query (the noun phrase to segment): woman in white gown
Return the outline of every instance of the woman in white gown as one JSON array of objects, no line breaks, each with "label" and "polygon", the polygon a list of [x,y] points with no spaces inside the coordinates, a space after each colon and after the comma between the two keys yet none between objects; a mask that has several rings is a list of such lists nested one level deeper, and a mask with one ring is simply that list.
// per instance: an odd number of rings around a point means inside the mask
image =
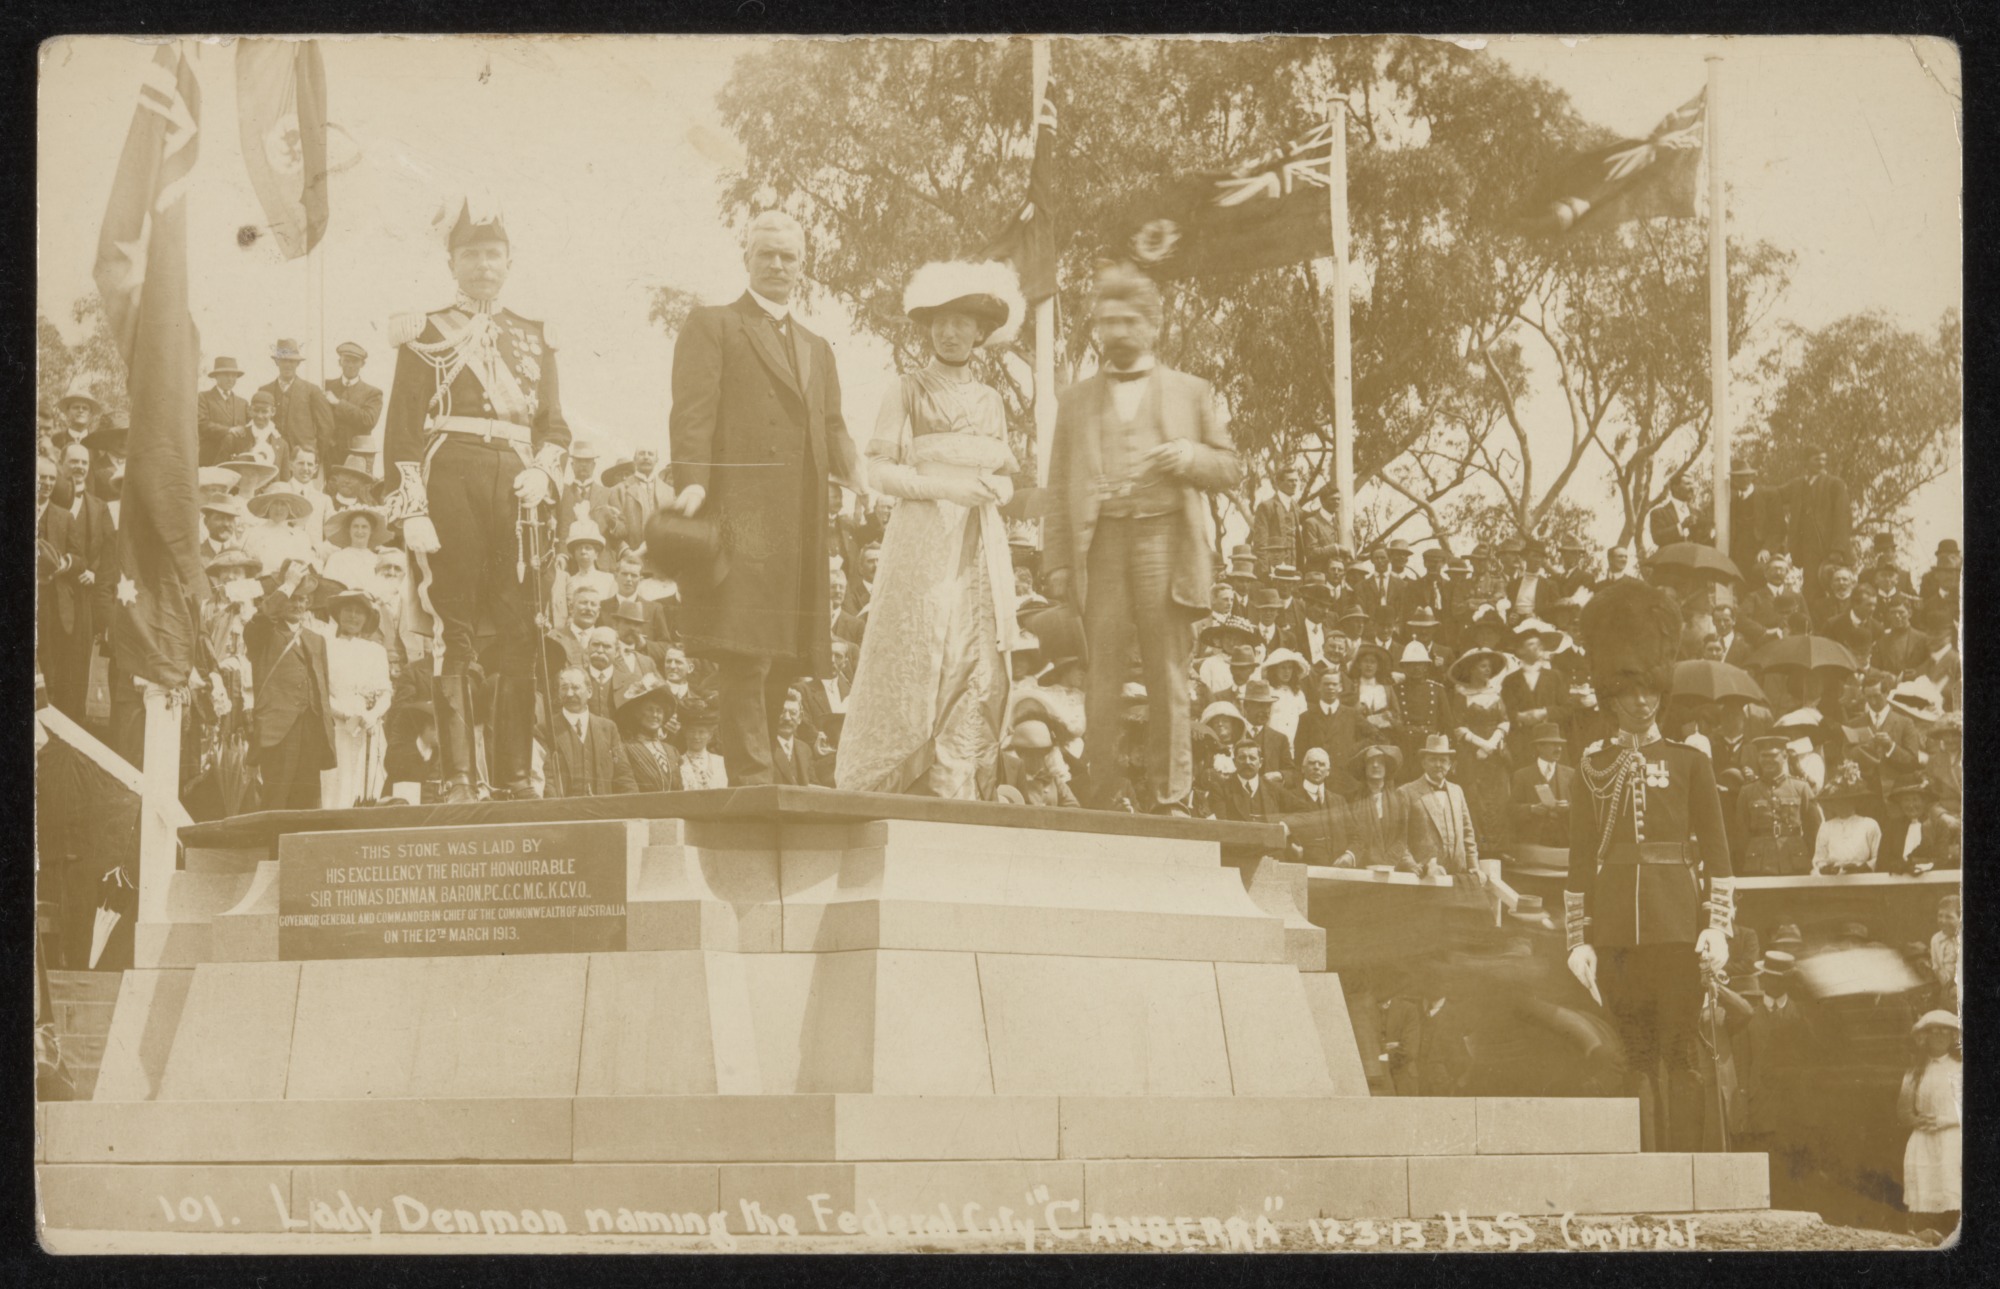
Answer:
[{"label": "woman in white gown", "polygon": [[328,700],[334,726],[336,763],[332,776],[322,778],[322,807],[336,810],[378,797],[383,785],[383,761],[387,743],[382,726],[393,695],[386,650],[375,637],[380,615],[369,593],[352,588],[333,597],[328,606],[338,630],[326,643]]},{"label": "woman in white gown", "polygon": [[869,489],[898,498],[887,525],[836,764],[836,785],[843,790],[897,792],[963,799],[988,797],[995,784],[1016,628],[1013,573],[1000,506],[1010,499],[1017,463],[1007,443],[1005,411],[997,391],[975,379],[969,366],[975,347],[1005,343],[1025,309],[1012,270],[991,262],[930,264],[915,273],[903,297],[907,314],[923,328],[933,357],[925,366],[904,375],[886,394],[866,456]]}]

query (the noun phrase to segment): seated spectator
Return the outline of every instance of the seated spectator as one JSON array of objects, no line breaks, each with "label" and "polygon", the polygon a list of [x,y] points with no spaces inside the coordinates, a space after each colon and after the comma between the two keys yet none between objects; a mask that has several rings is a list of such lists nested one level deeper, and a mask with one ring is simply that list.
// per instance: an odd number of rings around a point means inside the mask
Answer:
[{"label": "seated spectator", "polygon": [[1856,773],[1841,776],[1817,797],[1824,816],[1814,843],[1813,873],[1823,875],[1875,870],[1882,839],[1881,825],[1871,818],[1855,812],[1866,793]]},{"label": "seated spectator", "polygon": [[1886,794],[1889,810],[1879,862],[1880,871],[1908,872],[1919,866],[1930,868],[1952,868],[1958,865],[1958,830],[1942,821],[1934,792],[1921,777],[1913,776],[1891,783]]},{"label": "seated spectator", "polygon": [[1822,815],[1809,785],[1790,773],[1789,746],[1785,736],[1774,734],[1751,740],[1758,778],[1741,792],[1737,807],[1746,849],[1740,870],[1743,876],[1781,876],[1807,873]]},{"label": "seated spectator", "polygon": [[1048,725],[1043,720],[1031,718],[1019,721],[1013,728],[1000,759],[1000,784],[1018,793],[1022,804],[1074,808],[1079,804],[1069,784],[1068,767]]},{"label": "seated spectator", "polygon": [[668,739],[667,726],[674,699],[658,676],[649,674],[633,681],[622,694],[613,714],[614,720],[623,734],[636,788],[640,792],[678,791],[681,787],[680,753]]},{"label": "seated spectator", "polygon": [[1247,736],[1238,739],[1232,751],[1233,772],[1214,785],[1212,792],[1212,804],[1218,819],[1252,822],[1274,822],[1285,812],[1286,804],[1282,787],[1267,782],[1264,775],[1263,746],[1257,739]]},{"label": "seated spectator", "polygon": [[713,705],[704,699],[697,698],[680,703],[679,713],[682,787],[690,791],[728,787],[724,760],[711,747],[718,724],[718,717]]},{"label": "seated spectator", "polygon": [[630,762],[613,721],[592,711],[590,678],[581,667],[563,667],[557,678],[559,710],[550,722],[553,730],[552,747],[555,772],[551,777],[551,795],[588,796],[630,793],[637,789]]}]

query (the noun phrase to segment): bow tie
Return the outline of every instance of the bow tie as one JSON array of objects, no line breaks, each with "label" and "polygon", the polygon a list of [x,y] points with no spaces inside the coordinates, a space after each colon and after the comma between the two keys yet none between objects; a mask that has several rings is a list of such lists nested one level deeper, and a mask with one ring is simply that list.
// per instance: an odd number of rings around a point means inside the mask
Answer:
[{"label": "bow tie", "polygon": [[1150,374],[1153,369],[1149,367],[1131,370],[1120,370],[1107,367],[1101,370],[1103,375],[1116,382],[1127,382],[1142,378]]}]

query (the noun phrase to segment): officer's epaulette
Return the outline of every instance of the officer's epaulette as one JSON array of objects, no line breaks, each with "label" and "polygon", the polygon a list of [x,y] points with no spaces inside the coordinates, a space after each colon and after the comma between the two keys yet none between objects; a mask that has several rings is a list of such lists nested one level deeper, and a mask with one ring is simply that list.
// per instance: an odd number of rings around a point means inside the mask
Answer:
[{"label": "officer's epaulette", "polygon": [[389,345],[399,347],[417,339],[423,333],[428,321],[428,314],[422,311],[410,311],[392,315],[387,328]]}]

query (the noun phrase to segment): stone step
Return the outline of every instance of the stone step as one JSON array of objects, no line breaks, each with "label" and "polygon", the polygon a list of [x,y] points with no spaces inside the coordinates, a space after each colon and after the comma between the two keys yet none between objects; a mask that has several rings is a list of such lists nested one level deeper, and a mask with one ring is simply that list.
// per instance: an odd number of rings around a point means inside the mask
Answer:
[{"label": "stone step", "polygon": [[66,1002],[115,1002],[123,973],[112,971],[67,971],[49,970],[47,974],[52,1000],[58,1004]]},{"label": "stone step", "polygon": [[616,1163],[819,1163],[934,1160],[1067,1160],[1531,1156],[1622,1155],[1639,1149],[1636,1104],[1621,1100],[1321,1097],[1176,1097],[896,1096],[865,1094],[808,1094],[430,1099],[102,1101],[51,1107],[49,1157],[54,1162],[236,1163],[368,1159],[404,1161],[469,1160]]},{"label": "stone step", "polygon": [[92,1035],[101,1036],[109,1032],[115,1001],[59,1001],[54,1004],[54,1016],[57,1033],[65,1039],[79,1035]]},{"label": "stone step", "polygon": [[[1646,1154],[1300,1159],[1057,1161],[922,1161],[683,1164],[360,1164],[165,1165],[45,1163],[37,1166],[41,1207],[49,1227],[76,1230],[265,1232],[292,1229],[366,1229],[372,1221],[384,1233],[699,1232],[720,1213],[736,1236],[762,1216],[777,1234],[851,1234],[871,1219],[900,1229],[986,1229],[1006,1209],[1017,1222],[1033,1217],[1042,1249],[1085,1238],[1089,1223],[1257,1220],[1360,1219],[1691,1213],[1768,1208],[1768,1159],[1761,1154]],[[1047,1225],[1052,1218],[1062,1233],[1051,1246]]]}]

